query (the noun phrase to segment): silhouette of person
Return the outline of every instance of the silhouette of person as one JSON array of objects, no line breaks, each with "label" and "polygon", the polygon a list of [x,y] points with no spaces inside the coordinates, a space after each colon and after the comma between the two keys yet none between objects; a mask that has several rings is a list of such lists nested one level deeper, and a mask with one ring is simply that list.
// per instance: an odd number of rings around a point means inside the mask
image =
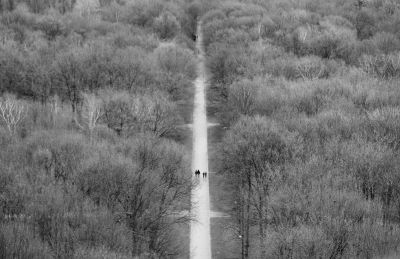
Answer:
[{"label": "silhouette of person", "polygon": [[207,172],[203,172],[203,178],[206,178],[207,176]]}]

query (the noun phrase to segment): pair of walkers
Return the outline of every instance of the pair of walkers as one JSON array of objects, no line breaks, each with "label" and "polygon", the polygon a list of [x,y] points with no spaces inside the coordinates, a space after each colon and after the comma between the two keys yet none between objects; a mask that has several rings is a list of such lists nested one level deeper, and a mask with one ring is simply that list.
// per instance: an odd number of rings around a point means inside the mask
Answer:
[{"label": "pair of walkers", "polygon": [[[195,172],[195,176],[198,177],[200,177],[201,172],[199,171],[201,170],[196,170]],[[202,174],[203,178],[206,178],[207,176],[207,172],[203,172]]]}]

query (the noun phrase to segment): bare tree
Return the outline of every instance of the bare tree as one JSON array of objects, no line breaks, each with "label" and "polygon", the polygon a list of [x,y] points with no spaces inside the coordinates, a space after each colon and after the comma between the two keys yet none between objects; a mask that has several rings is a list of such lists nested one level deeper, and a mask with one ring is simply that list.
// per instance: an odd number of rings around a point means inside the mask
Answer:
[{"label": "bare tree", "polygon": [[293,137],[285,129],[274,122],[265,118],[256,116],[257,117],[242,117],[232,128],[223,142],[222,153],[223,151],[222,170],[229,175],[229,182],[236,191],[235,198],[234,214],[241,241],[241,258],[251,258],[256,249],[251,249],[254,243],[252,242],[254,237],[251,233],[251,227],[258,226],[258,231],[259,251],[261,258],[265,258],[266,250],[266,236],[268,207],[271,185],[275,184],[275,179],[278,179],[281,171],[285,163],[290,157],[292,153]]},{"label": "bare tree", "polygon": [[360,65],[363,70],[367,73],[382,79],[390,79],[395,78],[400,76],[400,54],[389,54],[387,55],[378,55],[374,56],[368,55],[363,55],[360,60]]},{"label": "bare tree", "polygon": [[117,93],[109,90],[105,90],[100,94],[102,99],[103,105],[104,116],[102,116],[102,119],[107,126],[114,131],[119,135],[125,134],[129,130],[130,126],[135,119],[131,111],[134,104],[128,92],[121,91]]},{"label": "bare tree", "polygon": [[100,4],[98,0],[78,0],[75,5],[74,7],[74,11],[78,13],[79,15],[91,18],[96,15],[97,12],[100,7]]},{"label": "bare tree", "polygon": [[93,131],[95,128],[98,121],[102,114],[102,103],[100,99],[98,98],[93,94],[88,94],[84,93],[83,95],[84,101],[84,107],[82,113],[82,117],[84,120],[84,122],[87,127],[89,131],[90,142],[91,140],[92,142]]},{"label": "bare tree", "polygon": [[61,95],[60,97],[69,101],[71,105],[73,116],[73,120],[77,123],[77,112],[78,106],[82,100],[81,92],[85,86],[83,82],[84,75],[83,74],[83,70],[84,70],[82,58],[85,54],[79,50],[59,55],[56,59],[54,70],[54,79],[56,83],[58,90]]},{"label": "bare tree", "polygon": [[241,114],[246,115],[251,115],[255,108],[256,98],[258,89],[258,85],[248,79],[232,84],[229,90],[229,101],[232,106],[236,110]]},{"label": "bare tree", "polygon": [[22,120],[24,116],[24,106],[13,97],[11,96],[5,96],[1,102],[0,100],[0,116],[4,122],[10,134],[13,135],[15,134],[17,126]]},{"label": "bare tree", "polygon": [[360,11],[364,6],[365,6],[367,1],[365,0],[356,0],[354,4]]},{"label": "bare tree", "polygon": [[324,76],[324,73],[326,69],[325,65],[317,59],[315,58],[308,58],[302,60],[297,64],[296,69],[297,72],[299,76],[305,80],[315,80]]},{"label": "bare tree", "polygon": [[179,145],[172,145],[173,142],[163,141],[153,136],[146,135],[142,135],[142,137],[131,144],[134,148],[131,154],[132,158],[137,166],[135,171],[130,170],[126,177],[123,190],[118,190],[118,200],[123,210],[120,215],[126,222],[132,234],[132,255],[139,256],[143,254],[147,251],[159,255],[163,259],[175,249],[169,245],[173,238],[171,234],[174,228],[178,224],[187,223],[190,219],[190,214],[178,214],[175,212],[184,210],[188,205],[190,193],[192,186],[191,178],[187,173],[187,166],[184,153]]},{"label": "bare tree", "polygon": [[50,98],[50,102],[51,118],[53,124],[53,128],[56,124],[56,119],[59,114],[60,108],[59,104],[60,102],[59,97],[56,95],[54,95],[54,96]]},{"label": "bare tree", "polygon": [[176,127],[180,122],[180,118],[177,114],[177,109],[175,105],[170,101],[164,95],[160,93],[156,93],[153,97],[146,95],[140,96],[135,96],[132,101],[131,110],[132,115],[136,120],[133,121],[130,128],[140,132],[147,132],[145,131],[153,132],[156,136],[162,137],[171,133],[176,129]]}]

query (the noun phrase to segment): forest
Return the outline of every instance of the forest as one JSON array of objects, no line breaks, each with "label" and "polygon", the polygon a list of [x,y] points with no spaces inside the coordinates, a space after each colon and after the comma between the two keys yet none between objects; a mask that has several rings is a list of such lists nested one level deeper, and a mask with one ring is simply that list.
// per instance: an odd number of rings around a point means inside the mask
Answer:
[{"label": "forest", "polygon": [[222,183],[210,191],[216,206],[229,215],[223,222],[224,230],[211,238],[234,240],[228,244],[213,247],[213,258],[399,258],[400,251],[400,2],[396,0],[34,0],[0,0],[0,258],[188,258],[188,224],[192,219],[185,211],[189,210],[191,189],[195,188],[190,171],[190,131],[182,126],[191,122],[193,81],[196,77],[195,33],[198,20],[202,22],[207,69],[210,77],[207,93],[208,116],[219,122],[219,132],[208,145],[216,156],[212,159],[215,175]]},{"label": "forest", "polygon": [[224,258],[398,258],[400,234],[400,176],[399,172],[400,110],[400,2],[391,0],[350,1],[336,0],[261,1],[247,0],[243,1],[221,1],[218,6],[204,15],[204,42],[208,56],[208,69],[212,76],[208,93],[209,111],[226,128],[217,147],[218,161],[215,169],[223,178],[225,193],[220,196],[226,200],[224,205],[231,218],[226,227],[232,238],[236,238],[234,245],[227,248],[236,250]]},{"label": "forest", "polygon": [[178,213],[188,209],[192,185],[190,170],[190,151],[185,143],[187,134],[180,126],[189,120],[192,95],[192,81],[196,75],[193,35],[200,12],[200,4],[183,1],[140,0],[136,1],[72,0],[0,0],[0,252],[0,258],[167,258],[186,257],[187,250],[183,241],[188,234],[187,223],[191,220],[188,214]]}]

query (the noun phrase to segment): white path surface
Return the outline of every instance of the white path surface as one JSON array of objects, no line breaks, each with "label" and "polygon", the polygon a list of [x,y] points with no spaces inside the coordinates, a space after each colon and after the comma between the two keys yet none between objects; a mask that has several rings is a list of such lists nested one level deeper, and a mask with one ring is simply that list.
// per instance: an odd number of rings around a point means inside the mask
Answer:
[{"label": "white path surface", "polygon": [[206,80],[204,58],[204,50],[202,44],[201,24],[199,22],[197,33],[198,37],[197,42],[197,46],[199,60],[198,69],[198,76],[195,82],[194,113],[193,116],[193,142],[192,165],[192,174],[194,178],[194,171],[198,169],[201,173],[200,178],[198,178],[199,184],[192,192],[192,205],[191,212],[195,219],[191,224],[190,232],[190,257],[193,259],[211,259],[210,214],[209,187],[208,178],[202,179],[202,172],[208,172],[207,131],[206,102],[205,92],[206,88],[205,84]]}]

